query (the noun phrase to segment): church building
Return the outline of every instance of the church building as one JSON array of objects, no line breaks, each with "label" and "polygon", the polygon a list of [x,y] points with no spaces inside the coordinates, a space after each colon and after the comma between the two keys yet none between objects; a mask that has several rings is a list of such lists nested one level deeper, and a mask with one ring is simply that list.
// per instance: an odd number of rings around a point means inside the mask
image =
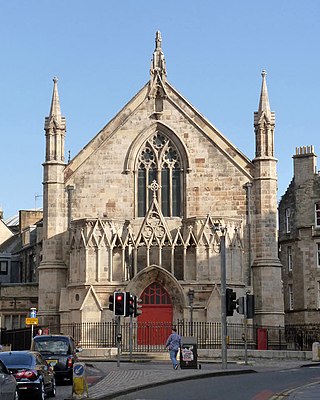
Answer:
[{"label": "church building", "polygon": [[[173,322],[183,319],[189,320],[191,305],[193,321],[221,321],[221,235],[224,235],[227,288],[233,288],[239,298],[249,292],[255,296],[255,323],[266,326],[284,326],[284,312],[281,273],[282,266],[278,257],[277,230],[277,179],[274,143],[275,114],[270,109],[266,80],[266,72],[262,71],[262,83],[258,110],[254,114],[255,158],[250,160],[201,114],[169,83],[160,32],[157,32],[148,82],[69,163],[65,159],[66,120],[61,111],[57,81],[54,77],[52,101],[49,115],[45,120],[46,152],[45,150],[43,189],[43,237],[42,258],[39,268],[39,324],[54,325],[72,322],[100,322],[112,320],[113,316],[109,309],[109,296],[116,290],[127,291],[142,299],[143,310],[140,321]],[[239,322],[243,317],[235,313],[231,322]]]}]

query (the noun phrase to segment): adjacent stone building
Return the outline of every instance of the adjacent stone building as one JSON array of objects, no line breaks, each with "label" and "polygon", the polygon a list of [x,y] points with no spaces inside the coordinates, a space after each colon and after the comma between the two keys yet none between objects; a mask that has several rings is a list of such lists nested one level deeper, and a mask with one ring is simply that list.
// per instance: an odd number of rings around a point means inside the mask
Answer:
[{"label": "adjacent stone building", "polygon": [[[64,146],[66,131],[66,121],[61,112],[57,81],[55,77],[50,113],[45,122],[46,150],[44,163],[43,232],[42,260],[39,267],[39,317],[41,325],[53,325],[70,322],[107,321],[113,319],[108,307],[110,294],[117,290],[127,290],[143,299],[143,312],[139,320],[171,322],[190,318],[190,302],[192,302],[193,319],[197,321],[220,321],[221,265],[220,236],[226,234],[227,286],[233,288],[239,297],[250,291],[254,294],[256,307],[255,322],[262,325],[284,326],[284,315],[281,272],[282,268],[278,255],[277,232],[277,178],[274,151],[274,135],[275,117],[270,108],[266,83],[266,73],[262,71],[262,85],[258,110],[254,115],[256,152],[253,160],[248,159],[213,125],[203,116],[168,82],[160,32],[157,31],[149,81],[97,135],[70,162],[66,163]],[[241,319],[237,314],[233,317],[235,322]]]},{"label": "adjacent stone building", "polygon": [[282,197],[279,206],[279,234],[280,258],[283,265],[284,299],[286,318],[286,324],[299,324],[320,323],[320,204],[320,175],[317,171],[316,162],[316,156],[313,145],[296,148],[296,153],[293,157],[294,163],[294,176],[286,192]]},{"label": "adjacent stone building", "polygon": [[14,329],[25,327],[25,321],[30,311],[30,307],[37,307],[38,303],[38,268],[42,255],[42,210],[20,210],[19,215],[6,220],[0,220],[0,224],[11,233],[5,236],[6,240],[0,239],[0,328]]}]

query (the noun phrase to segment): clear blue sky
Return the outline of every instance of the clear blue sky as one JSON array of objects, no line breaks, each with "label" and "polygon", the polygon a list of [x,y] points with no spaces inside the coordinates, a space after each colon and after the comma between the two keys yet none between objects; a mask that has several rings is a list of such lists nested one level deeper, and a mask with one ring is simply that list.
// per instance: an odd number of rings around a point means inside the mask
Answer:
[{"label": "clear blue sky", "polygon": [[[320,60],[320,0],[270,0],[266,1],[248,0],[163,0],[159,1],[141,0],[27,0],[0,0],[0,29],[1,45],[0,84],[1,182],[0,203],[6,219],[22,209],[35,208],[35,194],[42,194],[42,164],[44,160],[44,118],[48,116],[52,91],[52,78],[57,75],[62,112],[67,121],[66,151],[70,150],[72,159],[87,143],[135,94],[149,79],[150,62],[154,48],[155,31],[161,30],[169,82],[237,147],[252,160],[254,153],[253,113],[257,110],[261,83],[261,70],[266,69],[271,108],[276,114],[276,155],[278,159],[279,197],[284,193],[292,177],[292,158],[296,146],[315,145],[316,152],[320,152],[318,119],[320,115],[319,82]],[[36,205],[40,207],[42,198],[38,198]]]}]

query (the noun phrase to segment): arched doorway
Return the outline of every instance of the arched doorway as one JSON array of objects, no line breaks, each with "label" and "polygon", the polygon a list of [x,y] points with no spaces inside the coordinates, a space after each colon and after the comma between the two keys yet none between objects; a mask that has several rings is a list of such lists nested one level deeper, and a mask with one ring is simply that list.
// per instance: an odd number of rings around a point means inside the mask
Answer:
[{"label": "arched doorway", "polygon": [[152,282],[144,291],[140,297],[142,301],[142,313],[138,318],[138,345],[164,345],[168,336],[171,332],[173,316],[173,309],[171,299],[165,288],[157,282]]}]

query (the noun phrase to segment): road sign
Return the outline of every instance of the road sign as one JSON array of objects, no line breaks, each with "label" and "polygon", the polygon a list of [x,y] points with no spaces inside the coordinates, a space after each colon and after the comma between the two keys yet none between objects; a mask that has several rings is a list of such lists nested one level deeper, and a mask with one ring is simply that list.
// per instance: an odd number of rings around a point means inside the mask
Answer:
[{"label": "road sign", "polygon": [[88,386],[86,378],[86,371],[85,364],[80,362],[78,362],[73,364],[73,385],[72,394],[74,394],[73,398],[81,399],[89,397],[88,396]]},{"label": "road sign", "polygon": [[26,318],[26,325],[38,325],[38,318]]},{"label": "road sign", "polygon": [[73,368],[73,372],[76,377],[80,377],[84,376],[85,370],[85,364],[83,363],[75,363]]},{"label": "road sign", "polygon": [[36,318],[37,316],[37,312],[36,308],[31,308],[30,311],[30,318]]}]

